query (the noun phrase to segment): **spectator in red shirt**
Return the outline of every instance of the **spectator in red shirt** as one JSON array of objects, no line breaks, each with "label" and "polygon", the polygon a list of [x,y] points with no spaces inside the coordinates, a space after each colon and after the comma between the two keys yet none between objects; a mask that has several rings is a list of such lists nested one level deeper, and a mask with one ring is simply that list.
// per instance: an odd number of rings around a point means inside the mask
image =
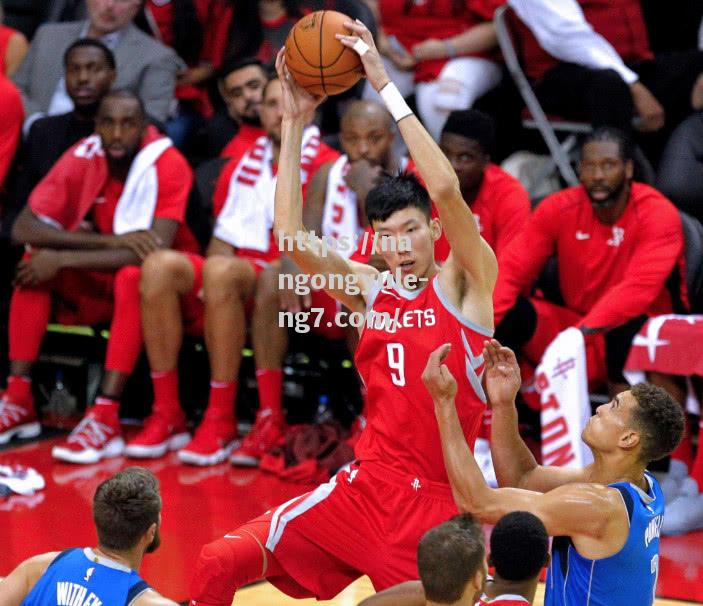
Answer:
[{"label": "spectator in red shirt", "polygon": [[[469,205],[477,221],[482,236],[492,248],[498,258],[527,221],[531,209],[528,194],[520,182],[490,161],[490,153],[494,143],[495,133],[492,118],[476,110],[452,111],[443,128],[439,146],[451,163],[459,179],[463,198]],[[435,259],[445,260],[449,253],[448,243],[444,234],[435,244]]]},{"label": "spectator in red shirt", "polygon": [[[213,203],[216,221],[206,258],[169,251],[159,251],[149,256],[142,271],[141,294],[144,338],[151,369],[155,398],[153,411],[142,431],[127,446],[126,455],[136,457],[159,457],[176,448],[181,461],[197,465],[213,465],[227,459],[237,437],[235,402],[242,349],[247,333],[247,311],[251,311],[260,273],[270,264],[278,263],[279,253],[272,234],[276,166],[280,149],[282,88],[276,78],[265,85],[260,119],[268,135],[258,139],[241,160],[232,160],[224,168],[218,181]],[[184,417],[179,401],[177,363],[184,329],[189,333],[204,334],[210,359],[211,375],[209,403],[203,419],[192,440],[184,448]],[[281,407],[282,374],[280,369],[262,366],[261,352],[257,350],[255,356],[261,407],[253,431],[270,444],[280,438],[284,423]],[[301,167],[307,183],[320,166],[339,154],[321,143],[317,127],[308,127],[303,145]]]},{"label": "spectator in red shirt", "polygon": [[24,114],[20,92],[11,81],[0,73],[0,114],[2,118],[0,122],[0,195],[2,195],[5,179],[10,168],[20,141],[22,125]]},{"label": "spectator in red shirt", "polygon": [[[477,99],[496,86],[501,81],[501,68],[492,51],[497,47],[497,38],[491,21],[495,10],[501,3],[496,0],[436,0],[429,2],[407,2],[403,0],[366,0],[377,18],[380,34],[378,47],[390,76],[405,97],[415,92],[419,114],[429,133],[438,141],[444,123],[450,111],[470,108]],[[378,98],[374,90],[367,84],[364,94],[367,98]]]},{"label": "spectator in red shirt", "polygon": [[[674,301],[665,284],[673,271],[682,268],[684,244],[680,216],[673,204],[653,188],[632,181],[633,166],[630,143],[623,133],[610,127],[601,127],[588,136],[582,146],[579,170],[581,185],[555,193],[542,201],[521,232],[506,249],[499,260],[499,275],[494,295],[496,337],[519,349],[531,363],[537,364],[548,344],[564,329],[575,325],[585,334],[589,380],[592,386],[608,380],[612,383],[625,383],[622,370],[633,337],[648,316],[671,312]],[[559,285],[564,303],[560,305],[535,297],[525,298],[523,294],[530,289],[549,258],[554,255],[557,260]]]},{"label": "spectator in red shirt", "polygon": [[96,133],[69,149],[33,191],[28,204],[13,227],[13,239],[33,248],[18,265],[10,311],[9,330],[11,373],[6,391],[0,403],[0,442],[5,443],[15,436],[32,437],[40,432],[33,404],[30,375],[50,317],[52,302],[57,306],[59,322],[95,324],[111,321],[104,377],[98,399],[64,444],[53,447],[53,457],[76,463],[90,463],[121,454],[124,448],[118,419],[119,399],[141,349],[141,334],[138,301],[140,264],[151,251],[166,247],[193,246],[183,222],[192,174],[184,158],[147,121],[142,101],[129,91],[119,90],[104,96],[96,121]]}]

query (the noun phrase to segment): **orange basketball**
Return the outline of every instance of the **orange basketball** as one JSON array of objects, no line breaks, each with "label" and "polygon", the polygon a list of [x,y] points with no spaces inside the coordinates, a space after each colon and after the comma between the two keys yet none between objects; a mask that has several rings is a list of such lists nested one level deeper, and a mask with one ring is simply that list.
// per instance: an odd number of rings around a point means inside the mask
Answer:
[{"label": "orange basketball", "polygon": [[356,84],[363,74],[363,70],[359,56],[355,51],[344,46],[334,35],[338,33],[347,35],[351,33],[343,24],[352,20],[341,12],[325,10],[311,13],[298,21],[289,33],[285,45],[286,65],[298,84],[312,94],[320,96],[340,94]]}]

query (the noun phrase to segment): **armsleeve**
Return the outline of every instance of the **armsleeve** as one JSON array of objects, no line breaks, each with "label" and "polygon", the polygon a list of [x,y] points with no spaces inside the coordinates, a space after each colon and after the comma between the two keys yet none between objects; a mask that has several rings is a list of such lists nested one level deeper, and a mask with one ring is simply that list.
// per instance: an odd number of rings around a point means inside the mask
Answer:
[{"label": "armsleeve", "polygon": [[529,219],[531,210],[531,206],[527,192],[520,185],[513,184],[505,188],[497,201],[498,205],[498,211],[496,217],[495,253],[498,259],[509,243],[518,235]]},{"label": "armsleeve", "polygon": [[624,279],[604,294],[582,320],[581,325],[590,328],[602,328],[619,326],[636,317],[645,314],[652,303],[657,299],[683,251],[683,236],[680,218],[677,211],[667,203],[663,208],[652,207],[638,219],[637,238],[634,251],[628,263]]},{"label": "armsleeve", "polygon": [[0,190],[3,186],[8,172],[15,156],[16,151],[19,144],[23,119],[23,109],[20,94],[11,82],[5,81],[0,89],[2,97],[0,104],[2,116],[0,120]]},{"label": "armsleeve", "polygon": [[508,245],[499,258],[499,272],[494,294],[495,325],[499,324],[505,315],[510,310],[525,287],[535,281],[539,272],[549,257],[554,253],[556,245],[555,228],[558,224],[558,201],[547,199],[541,203],[520,232]]},{"label": "armsleeve", "polygon": [[158,188],[158,195],[154,218],[161,218],[172,219],[180,223],[184,221],[188,198],[193,181],[192,172],[185,159],[174,149],[168,149],[157,162]]},{"label": "armsleeve", "polygon": [[576,0],[508,0],[508,4],[515,10],[519,17],[532,32],[542,48],[557,59],[595,69],[614,69],[628,85],[638,81],[638,75],[627,67],[617,52],[607,40],[595,31],[585,18],[582,10]]}]

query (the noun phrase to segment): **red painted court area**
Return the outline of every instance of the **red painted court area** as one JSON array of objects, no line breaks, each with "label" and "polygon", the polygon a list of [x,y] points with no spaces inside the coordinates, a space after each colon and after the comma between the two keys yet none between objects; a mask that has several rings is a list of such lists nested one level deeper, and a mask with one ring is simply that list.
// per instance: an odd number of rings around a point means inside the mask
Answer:
[{"label": "red painted court area", "polygon": [[[140,462],[158,476],[164,501],[160,549],[154,554],[146,556],[141,573],[157,590],[179,601],[187,600],[192,565],[201,546],[270,508],[308,490],[311,486],[284,483],[258,470],[238,470],[227,464],[203,468],[184,466],[172,454],[161,460]],[[49,452],[57,440],[49,439],[0,452],[0,464],[17,463],[33,467],[43,475],[47,483],[46,489],[30,497],[11,497],[0,501],[0,513],[3,549],[0,553],[0,576],[4,576],[17,564],[30,555],[69,547],[95,545],[96,538],[91,516],[92,496],[99,483],[119,470],[137,462],[120,457],[85,467],[53,462]],[[703,531],[679,537],[664,538],[662,542],[658,596],[703,602]]]}]

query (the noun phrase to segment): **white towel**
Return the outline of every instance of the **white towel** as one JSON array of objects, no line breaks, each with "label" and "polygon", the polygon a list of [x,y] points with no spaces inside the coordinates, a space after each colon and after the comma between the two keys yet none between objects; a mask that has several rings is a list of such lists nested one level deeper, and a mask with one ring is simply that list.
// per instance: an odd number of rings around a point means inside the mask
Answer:
[{"label": "white towel", "polygon": [[130,168],[124,188],[116,207],[113,223],[113,233],[119,235],[134,231],[150,229],[152,225],[158,197],[158,178],[155,164],[162,154],[173,145],[169,138],[164,137],[145,146],[135,157]]},{"label": "white towel", "polygon": [[558,335],[547,348],[535,373],[535,384],[541,399],[542,464],[549,465],[579,468],[590,464],[593,460],[591,450],[581,441],[581,433],[591,416],[591,409],[588,391],[585,344],[583,334],[577,328],[569,328]]},{"label": "white towel", "polygon": [[[269,137],[260,137],[241,160],[231,177],[226,201],[217,219],[214,231],[215,237],[226,242],[234,247],[265,252],[269,250],[270,240],[270,231],[273,225],[276,178],[272,173],[273,150]],[[320,142],[319,129],[313,125],[305,129],[303,136],[301,158],[301,181],[304,185],[310,176],[309,172],[310,165],[317,155]]]}]

